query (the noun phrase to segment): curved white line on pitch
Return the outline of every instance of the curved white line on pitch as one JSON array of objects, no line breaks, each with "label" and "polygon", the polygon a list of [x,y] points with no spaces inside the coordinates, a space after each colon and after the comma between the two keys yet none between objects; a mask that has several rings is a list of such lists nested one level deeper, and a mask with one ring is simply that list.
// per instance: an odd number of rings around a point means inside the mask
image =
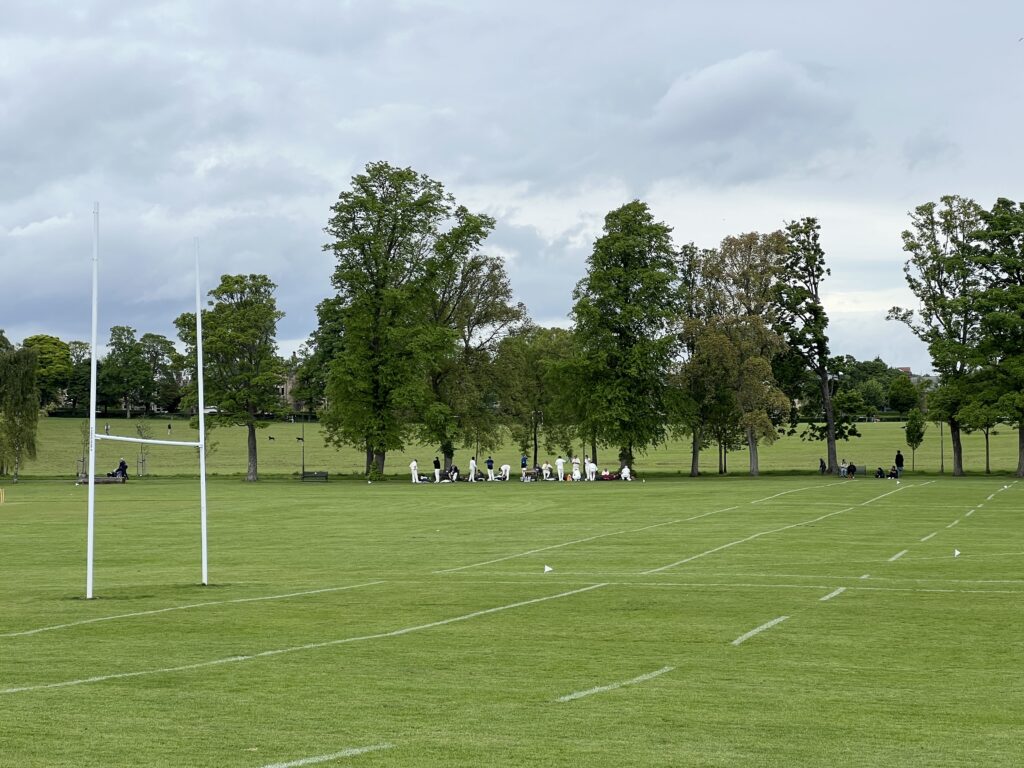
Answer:
[{"label": "curved white line on pitch", "polygon": [[642,683],[674,670],[674,666],[667,666],[660,669],[637,677],[629,680],[597,687],[559,697],[556,701],[561,702],[567,702],[595,694],[615,690],[625,686]]},{"label": "curved white line on pitch", "polygon": [[806,490],[816,489],[826,487],[844,484],[841,480],[840,482],[826,483],[828,484],[822,485],[810,486],[789,490],[760,499],[748,502],[752,504],[755,504],[770,500],[781,496]]},{"label": "curved white line on pitch", "polygon": [[395,748],[393,744],[381,744],[363,747],[351,748],[330,754],[299,759],[283,763],[276,763],[263,766],[261,768],[299,768],[303,766],[312,765],[348,757],[356,756],[372,752]]},{"label": "curved white line on pitch", "polygon": [[790,617],[784,615],[770,621],[742,635],[731,642],[732,645],[737,646],[754,636],[788,619]]},{"label": "curved white line on pitch", "polygon": [[118,679],[122,679],[193,670],[236,662],[247,661],[290,653],[312,650],[358,642],[394,637],[463,621],[516,608],[566,597],[605,587],[605,582],[561,593],[482,610],[433,622],[370,635],[357,636],[271,650],[245,655],[240,655],[173,667],[141,670],[51,683],[30,685],[0,689],[0,694],[11,694],[31,691],[66,687]]},{"label": "curved white line on pitch", "polygon": [[620,530],[539,548],[490,560],[467,565],[434,571],[433,574],[440,574],[456,572],[492,564],[522,557],[550,550],[587,542],[607,537],[628,534],[699,519],[717,513],[735,510],[737,506],[715,510],[684,519],[678,519],[633,529]]},{"label": "curved white line on pitch", "polygon": [[25,636],[95,623],[121,619],[138,617],[210,606],[284,599],[353,589],[386,583],[382,581],[374,581],[367,583],[274,595],[205,602],[165,608],[86,619],[74,622],[37,628],[28,630],[0,634],[0,638]]},{"label": "curved white line on pitch", "polygon": [[900,492],[903,488],[896,489],[858,504],[808,520],[769,530],[759,532],[747,537],[711,549],[658,568],[642,571],[640,575],[648,575],[664,571],[734,546],[754,540],[763,536],[784,531],[811,524],[853,510],[860,506],[865,506],[887,496]]}]

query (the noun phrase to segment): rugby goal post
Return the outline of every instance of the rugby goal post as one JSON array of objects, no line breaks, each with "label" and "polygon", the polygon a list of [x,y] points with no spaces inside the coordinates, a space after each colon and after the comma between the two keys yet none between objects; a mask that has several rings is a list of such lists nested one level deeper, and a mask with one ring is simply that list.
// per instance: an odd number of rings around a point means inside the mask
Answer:
[{"label": "rugby goal post", "polygon": [[96,443],[101,440],[161,445],[194,447],[198,448],[200,487],[201,584],[205,587],[208,583],[206,469],[202,328],[202,311],[200,286],[198,241],[195,242],[196,364],[199,429],[198,441],[193,442],[124,437],[96,433],[97,391],[97,358],[99,259],[99,203],[94,203],[93,215],[91,347],[88,492],[86,599],[93,599],[95,508],[95,487]]}]

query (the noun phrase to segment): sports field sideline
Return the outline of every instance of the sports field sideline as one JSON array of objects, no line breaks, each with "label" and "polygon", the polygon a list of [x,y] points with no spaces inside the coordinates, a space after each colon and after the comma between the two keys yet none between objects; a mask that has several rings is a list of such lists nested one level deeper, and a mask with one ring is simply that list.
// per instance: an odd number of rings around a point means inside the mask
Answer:
[{"label": "sports field sideline", "polygon": [[1024,485],[1005,477],[842,481],[811,476],[649,481],[645,483],[500,485],[479,493],[463,484],[423,489],[401,482],[306,484],[282,479],[253,485],[217,478],[210,485],[210,587],[200,588],[196,481],[154,480],[97,488],[96,600],[84,601],[85,488],[43,480],[7,488],[0,529],[0,766],[217,766],[382,765],[451,766],[1021,765],[1024,760],[1024,647],[1020,632],[1024,593],[1024,539],[1019,518]]}]

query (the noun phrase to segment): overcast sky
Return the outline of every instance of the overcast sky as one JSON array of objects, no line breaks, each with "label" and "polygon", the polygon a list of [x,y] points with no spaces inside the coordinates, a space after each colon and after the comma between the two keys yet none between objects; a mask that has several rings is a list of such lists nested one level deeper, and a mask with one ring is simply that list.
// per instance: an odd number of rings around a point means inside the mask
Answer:
[{"label": "overcast sky", "polygon": [[414,168],[442,182],[464,205],[498,219],[486,251],[505,258],[514,290],[540,325],[566,324],[572,293],[606,212],[637,197],[648,202],[657,218],[673,225],[676,242],[715,247],[725,235],[772,230],[802,216],[818,216],[831,273],[825,285],[833,352],[927,371],[928,353],[903,327],[883,320],[890,305],[916,305],[905,287],[900,234],[912,207],[945,194],[969,195],[988,208],[999,195],[1023,200],[1024,4],[1018,1],[857,2],[503,1],[294,0],[285,2],[55,2],[0,0],[0,326],[14,342],[34,333],[89,339],[93,201],[101,204],[100,342],[115,323],[174,337],[173,317],[194,307],[193,239],[199,238],[204,293],[225,273],[267,273],[278,286],[280,351],[294,351],[315,327],[315,305],[330,293],[331,257],[321,250],[329,208],[354,174],[374,159]]}]

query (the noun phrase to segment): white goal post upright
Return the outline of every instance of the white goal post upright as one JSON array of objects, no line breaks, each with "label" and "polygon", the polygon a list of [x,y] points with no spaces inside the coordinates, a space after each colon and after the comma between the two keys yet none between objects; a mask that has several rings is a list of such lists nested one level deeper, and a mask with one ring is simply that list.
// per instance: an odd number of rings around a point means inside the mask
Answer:
[{"label": "white goal post upright", "polygon": [[199,422],[199,437],[197,442],[149,439],[96,434],[97,392],[98,273],[99,231],[99,204],[95,202],[93,212],[92,300],[90,408],[89,436],[87,550],[86,599],[93,599],[96,441],[101,440],[132,443],[182,446],[198,448],[200,472],[201,542],[201,554],[202,586],[208,585],[206,470],[202,332],[198,240],[195,241],[196,348]]}]

